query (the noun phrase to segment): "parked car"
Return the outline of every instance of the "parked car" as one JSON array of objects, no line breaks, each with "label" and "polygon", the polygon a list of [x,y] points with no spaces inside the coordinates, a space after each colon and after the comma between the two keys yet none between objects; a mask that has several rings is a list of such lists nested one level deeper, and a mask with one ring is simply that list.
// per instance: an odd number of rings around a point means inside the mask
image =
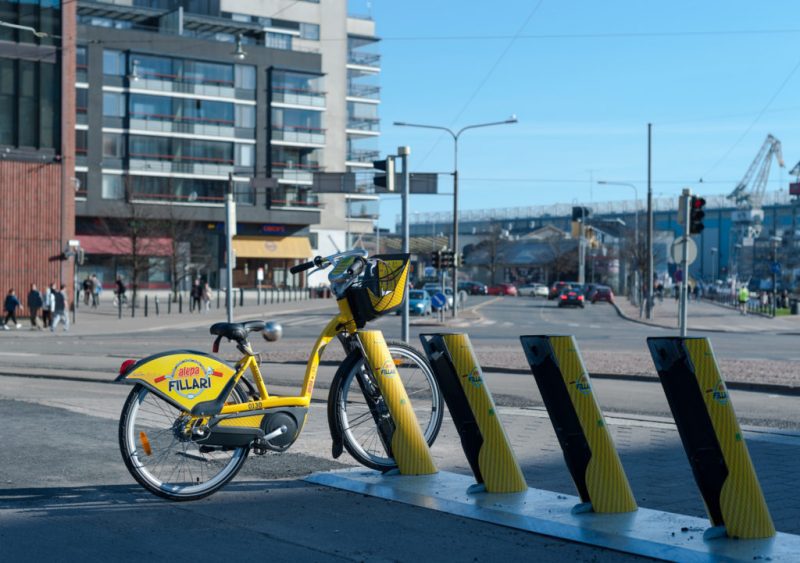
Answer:
[{"label": "parked car", "polygon": [[614,303],[614,295],[611,287],[599,285],[601,286],[596,286],[591,295],[590,300],[593,304],[599,302],[597,301],[602,301],[610,303]]},{"label": "parked car", "polygon": [[409,314],[423,316],[430,315],[432,312],[432,303],[429,294],[423,290],[411,290],[408,295],[409,303]]},{"label": "parked car", "polygon": [[577,307],[584,308],[585,297],[580,289],[565,288],[559,295],[558,304],[559,307]]},{"label": "parked car", "polygon": [[503,283],[495,285],[488,287],[488,295],[500,295],[517,296],[517,289],[514,285],[507,283]]},{"label": "parked car", "polygon": [[518,295],[522,296],[539,297],[548,297],[548,289],[546,285],[538,283],[532,283],[523,285],[517,287]]},{"label": "parked car", "polygon": [[458,283],[458,287],[459,291],[465,291],[471,295],[486,295],[488,289],[486,285],[479,282],[471,281],[462,281]]}]

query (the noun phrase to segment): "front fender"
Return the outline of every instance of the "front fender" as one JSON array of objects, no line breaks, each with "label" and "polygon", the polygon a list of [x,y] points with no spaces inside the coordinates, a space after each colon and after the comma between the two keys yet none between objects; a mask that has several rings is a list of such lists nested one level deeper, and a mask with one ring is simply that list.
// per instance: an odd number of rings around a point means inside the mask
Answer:
[{"label": "front fender", "polygon": [[116,382],[145,385],[150,390],[178,408],[199,415],[216,414],[221,409],[235,384],[235,370],[223,360],[213,355],[202,352],[187,350],[173,350],[147,357],[135,363],[117,377]]}]

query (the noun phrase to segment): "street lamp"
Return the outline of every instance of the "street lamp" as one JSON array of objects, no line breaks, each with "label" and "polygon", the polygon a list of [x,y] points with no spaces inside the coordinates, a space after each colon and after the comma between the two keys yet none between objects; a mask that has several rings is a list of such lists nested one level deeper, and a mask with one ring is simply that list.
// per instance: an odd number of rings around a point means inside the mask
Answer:
[{"label": "street lamp", "polygon": [[601,181],[596,182],[600,185],[619,186],[626,186],[634,189],[635,199],[635,252],[634,256],[637,262],[636,269],[634,273],[635,277],[634,284],[635,286],[634,291],[636,298],[636,304],[639,300],[639,265],[638,261],[639,257],[639,214],[638,216],[639,206],[638,190],[635,185],[631,183],[599,180]]},{"label": "street lamp", "polygon": [[777,281],[778,267],[777,254],[778,248],[782,240],[782,236],[771,236],[770,240],[772,247],[772,259],[773,261],[771,265],[772,279],[772,299],[771,312],[773,317],[776,317],[777,293]]},{"label": "street lamp", "polygon": [[[454,180],[453,207],[453,246],[454,256],[457,256],[459,252],[458,245],[458,141],[461,134],[467,130],[484,127],[518,123],[516,115],[511,115],[508,119],[501,121],[469,125],[462,128],[456,132],[447,127],[423,124],[418,124],[403,122],[394,122],[394,126],[414,127],[418,128],[435,129],[445,131],[451,135],[454,141],[454,169],[453,176]],[[452,282],[453,300],[454,304],[452,313],[453,317],[457,317],[458,301],[457,275],[458,271],[457,259],[453,260],[453,277]]]}]

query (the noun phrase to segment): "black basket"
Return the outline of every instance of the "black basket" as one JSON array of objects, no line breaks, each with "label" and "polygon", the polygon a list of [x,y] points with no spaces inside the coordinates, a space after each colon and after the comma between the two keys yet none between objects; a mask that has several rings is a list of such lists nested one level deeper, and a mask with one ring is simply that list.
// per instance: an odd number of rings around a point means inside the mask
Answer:
[{"label": "black basket", "polygon": [[371,320],[394,311],[402,305],[406,294],[410,254],[387,254],[371,257],[370,262],[374,262],[374,266],[369,271],[364,273],[362,279],[347,290],[346,295],[353,317],[358,328],[362,328]]}]

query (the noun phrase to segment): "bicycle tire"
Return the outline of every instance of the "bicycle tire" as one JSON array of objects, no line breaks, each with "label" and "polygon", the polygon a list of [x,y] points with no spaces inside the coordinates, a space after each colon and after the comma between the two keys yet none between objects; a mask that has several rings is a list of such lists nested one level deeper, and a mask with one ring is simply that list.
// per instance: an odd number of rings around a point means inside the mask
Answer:
[{"label": "bicycle tire", "polygon": [[[387,471],[397,467],[395,460],[389,456],[383,444],[375,421],[358,383],[352,388],[356,373],[360,370],[374,382],[374,378],[368,369],[364,369],[364,358],[359,350],[350,353],[340,365],[331,384],[328,401],[329,424],[333,425],[342,437],[344,447],[352,457],[364,466],[381,471]],[[429,446],[433,444],[441,427],[444,405],[442,396],[430,365],[422,354],[414,348],[402,342],[388,341],[387,345],[394,359],[403,361],[398,366],[398,371],[405,387],[424,436]],[[377,385],[373,383],[373,391],[380,395]]]},{"label": "bicycle tire", "polygon": [[[122,456],[127,469],[138,483],[153,494],[174,501],[187,501],[201,499],[217,491],[235,477],[247,459],[250,447],[216,448],[212,451],[201,451],[201,445],[193,441],[180,440],[173,429],[181,411],[138,383],[131,391],[123,407],[119,428],[119,443]],[[231,399],[236,402],[248,400],[246,391],[239,382],[231,393]],[[181,458],[172,465],[173,456]],[[206,464],[210,470],[204,471]],[[212,467],[220,467],[217,472]],[[141,450],[136,446],[141,443]],[[146,405],[147,411],[141,406]]]}]

